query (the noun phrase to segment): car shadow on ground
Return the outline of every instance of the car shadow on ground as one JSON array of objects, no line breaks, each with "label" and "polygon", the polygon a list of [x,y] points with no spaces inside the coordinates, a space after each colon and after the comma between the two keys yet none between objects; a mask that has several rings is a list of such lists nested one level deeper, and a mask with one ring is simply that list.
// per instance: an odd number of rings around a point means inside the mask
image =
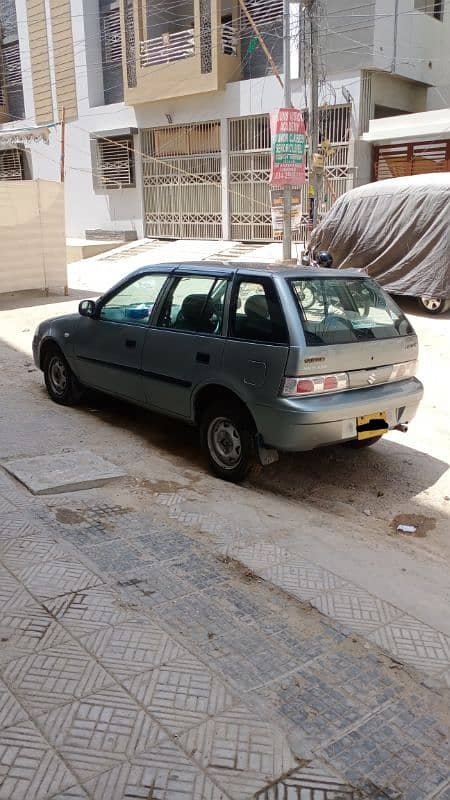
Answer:
[{"label": "car shadow on ground", "polygon": [[[448,469],[448,464],[428,454],[386,438],[374,446],[363,450],[352,450],[338,445],[304,453],[280,454],[280,460],[269,466],[252,470],[246,482],[247,487],[266,491],[300,501],[315,501],[319,499],[335,498],[342,502],[366,501],[371,496],[378,498],[380,504],[385,506],[387,516],[391,502],[408,501],[433,486]],[[95,413],[105,422],[129,431],[144,438],[149,446],[157,448],[184,468],[207,470],[207,463],[200,449],[198,431],[196,427],[130,405],[123,401],[92,393],[85,408],[87,413]]]}]

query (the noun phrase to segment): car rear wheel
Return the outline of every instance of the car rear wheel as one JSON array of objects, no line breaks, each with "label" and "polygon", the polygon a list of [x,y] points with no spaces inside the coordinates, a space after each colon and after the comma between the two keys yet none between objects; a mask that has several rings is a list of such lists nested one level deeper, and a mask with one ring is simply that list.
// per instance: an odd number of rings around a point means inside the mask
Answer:
[{"label": "car rear wheel", "polygon": [[43,369],[46,387],[51,399],[59,404],[66,405],[75,405],[80,402],[82,395],[82,388],[70,368],[66,360],[59,349],[55,347],[48,351],[45,356]]},{"label": "car rear wheel", "polygon": [[200,430],[202,446],[207,456],[211,468],[216,475],[225,480],[232,482],[239,482],[244,479],[251,465],[254,455],[254,440],[252,420],[245,408],[237,403],[229,404],[218,403],[205,410],[201,422]]},{"label": "car rear wheel", "polygon": [[347,441],[343,443],[343,446],[353,449],[363,449],[374,445],[380,441],[384,437],[380,436],[375,436],[365,439],[360,439],[362,440],[356,439]]},{"label": "car rear wheel", "polygon": [[443,313],[450,308],[450,301],[440,298],[421,296],[418,300],[420,307],[427,313],[433,315],[437,315]]}]

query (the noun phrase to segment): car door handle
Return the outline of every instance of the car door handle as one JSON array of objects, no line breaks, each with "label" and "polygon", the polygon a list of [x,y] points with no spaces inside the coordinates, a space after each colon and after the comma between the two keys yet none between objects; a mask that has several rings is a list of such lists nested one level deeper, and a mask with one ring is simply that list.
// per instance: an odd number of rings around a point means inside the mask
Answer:
[{"label": "car door handle", "polygon": [[125,345],[127,348],[134,349],[136,346],[136,340],[130,339],[126,339],[125,341]]},{"label": "car door handle", "polygon": [[197,352],[196,356],[196,360],[198,363],[205,364],[209,364],[210,362],[210,354],[208,353],[201,352]]}]

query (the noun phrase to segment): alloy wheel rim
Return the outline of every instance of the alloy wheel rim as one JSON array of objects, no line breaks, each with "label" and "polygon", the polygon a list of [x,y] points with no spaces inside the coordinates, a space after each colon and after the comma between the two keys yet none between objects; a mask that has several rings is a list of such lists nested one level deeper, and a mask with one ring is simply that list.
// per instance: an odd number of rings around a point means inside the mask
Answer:
[{"label": "alloy wheel rim", "polygon": [[441,305],[442,301],[436,298],[424,297],[422,297],[422,303],[427,310],[430,311],[435,311],[439,309]]},{"label": "alloy wheel rim", "polygon": [[208,430],[208,445],[209,451],[214,461],[222,468],[231,470],[237,466],[242,457],[242,444],[240,435],[237,429],[230,420],[224,417],[219,417],[211,421]]}]

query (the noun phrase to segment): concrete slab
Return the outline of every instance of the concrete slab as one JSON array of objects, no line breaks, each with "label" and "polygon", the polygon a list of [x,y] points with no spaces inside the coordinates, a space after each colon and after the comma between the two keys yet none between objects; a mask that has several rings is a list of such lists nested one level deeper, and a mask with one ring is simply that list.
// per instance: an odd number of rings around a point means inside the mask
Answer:
[{"label": "concrete slab", "polygon": [[102,486],[111,481],[127,475],[122,469],[90,451],[81,451],[24,458],[3,462],[1,466],[29,489],[35,495],[49,494],[74,491]]}]

